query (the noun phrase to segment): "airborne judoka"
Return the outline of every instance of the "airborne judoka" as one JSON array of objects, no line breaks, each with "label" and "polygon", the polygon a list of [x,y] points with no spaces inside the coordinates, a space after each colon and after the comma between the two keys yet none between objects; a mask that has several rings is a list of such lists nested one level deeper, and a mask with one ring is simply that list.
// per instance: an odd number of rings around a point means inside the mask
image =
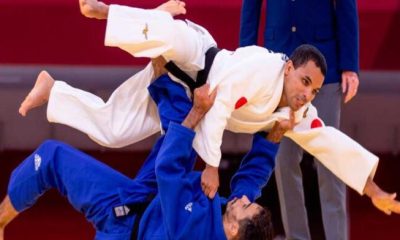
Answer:
[{"label": "airborne judoka", "polygon": [[[310,46],[300,46],[287,62],[285,55],[273,53],[263,48],[252,46],[231,51],[223,50],[217,53],[209,73],[208,80],[212,91],[217,85],[219,90],[214,105],[196,130],[194,145],[196,151],[209,166],[218,167],[220,159],[220,147],[224,129],[236,132],[251,133],[270,130],[277,120],[288,119],[290,110],[295,111],[296,128],[286,134],[318,159],[329,169],[347,184],[362,195],[374,176],[379,159],[336,129],[324,126],[310,102],[321,87],[326,69],[323,57],[316,49]],[[66,124],[89,134],[91,138],[104,145],[125,146],[161,130],[157,107],[151,100],[146,88],[150,84],[152,72],[149,66],[125,83],[117,90],[106,104],[95,96],[72,88],[61,82],[56,82],[49,93],[48,118],[52,121]],[[205,51],[217,45],[206,29],[194,23],[174,20],[169,12],[154,10],[146,10],[113,5],[109,6],[101,2],[80,0],[90,6],[80,5],[85,15],[98,18],[108,18],[106,37],[106,45],[117,46],[137,57],[156,57],[162,55],[165,59],[172,61],[192,77],[205,66]],[[25,112],[37,104],[25,104],[31,100],[29,94],[27,100],[22,105],[22,112]],[[91,11],[84,12],[85,7]],[[180,81],[172,76],[175,81]]]}]

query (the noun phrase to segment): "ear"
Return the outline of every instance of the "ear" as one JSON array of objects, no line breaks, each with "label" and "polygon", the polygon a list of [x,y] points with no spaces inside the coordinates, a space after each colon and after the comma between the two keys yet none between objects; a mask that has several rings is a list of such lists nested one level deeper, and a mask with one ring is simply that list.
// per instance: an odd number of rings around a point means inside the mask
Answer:
[{"label": "ear", "polygon": [[239,231],[239,224],[236,220],[235,222],[231,222],[229,225],[229,229],[231,236],[232,236],[236,237]]},{"label": "ear", "polygon": [[288,60],[285,64],[284,71],[284,75],[287,76],[292,69],[294,69],[293,63],[292,60]]}]

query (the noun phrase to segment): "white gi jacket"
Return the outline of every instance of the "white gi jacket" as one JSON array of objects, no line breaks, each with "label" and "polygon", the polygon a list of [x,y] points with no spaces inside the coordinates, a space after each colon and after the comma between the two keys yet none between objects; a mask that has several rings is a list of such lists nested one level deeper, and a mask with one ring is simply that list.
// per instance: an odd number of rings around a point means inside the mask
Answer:
[{"label": "white gi jacket", "polygon": [[[242,133],[254,133],[262,130],[269,131],[276,120],[289,118],[289,107],[276,110],[281,97],[283,86],[283,70],[286,56],[278,53],[273,53],[264,48],[252,46],[231,51],[223,50],[218,53],[211,68],[207,82],[210,84],[210,92],[218,85],[218,93],[214,104],[196,129],[196,135],[193,146],[205,162],[213,166],[218,166],[221,158],[220,148],[224,129]],[[117,89],[106,103],[95,96],[73,88],[61,82],[56,82],[50,96],[48,108],[48,121],[64,123],[88,134],[92,139],[105,146],[120,147],[131,144],[149,136],[160,130],[156,106],[151,100],[146,88],[150,84],[153,72],[150,65],[135,75]],[[211,46],[217,45],[207,30],[189,21],[174,20],[169,13],[153,10],[146,10],[114,5],[110,5],[105,41],[105,45],[118,47],[137,57],[147,57],[152,58],[162,55],[167,61],[172,60],[183,70],[193,77],[204,67],[205,53]],[[318,118],[316,109],[309,103],[295,113],[297,126],[285,134],[313,155],[345,183],[362,194],[368,176],[374,176],[378,162],[378,158],[336,129],[324,126],[323,122]]]}]

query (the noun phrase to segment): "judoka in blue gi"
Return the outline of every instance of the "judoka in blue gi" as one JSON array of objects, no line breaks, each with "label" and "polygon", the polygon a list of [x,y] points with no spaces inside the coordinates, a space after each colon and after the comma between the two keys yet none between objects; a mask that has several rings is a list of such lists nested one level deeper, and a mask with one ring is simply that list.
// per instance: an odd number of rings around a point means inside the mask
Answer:
[{"label": "judoka in blue gi", "polygon": [[[254,138],[252,150],[246,155],[238,172],[233,176],[231,184],[232,192],[229,201],[217,195],[212,201],[203,193],[200,183],[200,173],[192,170],[195,158],[192,142],[195,135],[193,129],[211,106],[215,98],[215,92],[208,96],[209,86],[205,85],[195,91],[194,105],[192,109],[190,99],[178,99],[184,89],[178,84],[169,86],[168,91],[161,91],[167,78],[161,76],[149,89],[161,108],[160,113],[166,134],[159,139],[135,179],[131,179],[83,153],[63,143],[51,140],[45,142],[16,168],[11,176],[7,195],[0,207],[0,239],[3,239],[4,227],[21,212],[32,206],[41,195],[51,188],[57,189],[71,204],[76,210],[84,214],[96,229],[96,239],[247,239],[272,239],[272,226],[268,211],[252,201],[260,195],[260,190],[274,166],[274,160],[278,145],[268,140],[271,136],[281,138],[283,133],[271,131],[267,137],[258,135]],[[187,115],[181,126],[178,123]],[[223,215],[223,205],[227,206]],[[173,115],[173,121],[167,121]],[[177,111],[176,105],[182,111]]]}]

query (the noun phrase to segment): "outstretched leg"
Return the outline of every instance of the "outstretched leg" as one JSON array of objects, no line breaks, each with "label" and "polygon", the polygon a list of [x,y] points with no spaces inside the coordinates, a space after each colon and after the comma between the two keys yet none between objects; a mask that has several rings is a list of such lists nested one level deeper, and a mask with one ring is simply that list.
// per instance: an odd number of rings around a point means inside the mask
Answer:
[{"label": "outstretched leg", "polygon": [[[79,0],[79,4],[81,13],[86,17],[91,18],[97,19],[101,20],[109,18],[108,17],[109,6],[101,1],[93,0]],[[185,3],[185,2],[178,0],[171,0],[162,4],[156,8],[154,9],[164,11],[169,13],[173,16],[176,16],[182,14],[186,14]]]},{"label": "outstretched leg", "polygon": [[0,240],[4,240],[4,229],[7,224],[11,221],[19,214],[15,209],[11,203],[8,195],[7,195],[0,205]]},{"label": "outstretched leg", "polygon": [[[131,232],[132,218],[115,219],[113,214],[112,207],[121,205],[125,199],[120,197],[120,190],[125,189],[132,189],[133,202],[141,202],[147,199],[148,195],[156,191],[156,186],[152,184],[155,180],[151,171],[154,171],[154,162],[148,162],[147,169],[144,181],[139,182],[131,179],[112,169],[108,166],[73,148],[60,142],[50,140],[45,142],[16,168],[11,175],[8,190],[9,200],[16,211],[21,212],[34,205],[38,198],[48,190],[52,188],[57,190],[60,194],[66,197],[71,205],[77,210],[85,215],[88,221],[92,223],[98,232],[105,234],[112,233],[125,235]],[[8,218],[10,222],[13,218]]]},{"label": "outstretched leg", "polygon": [[19,107],[19,112],[22,116],[26,116],[27,112],[32,109],[40,106],[44,104],[48,101],[50,93],[51,90],[54,84],[54,80],[46,71],[42,71],[38,76],[34,86],[25,99],[21,104],[20,109]]}]

